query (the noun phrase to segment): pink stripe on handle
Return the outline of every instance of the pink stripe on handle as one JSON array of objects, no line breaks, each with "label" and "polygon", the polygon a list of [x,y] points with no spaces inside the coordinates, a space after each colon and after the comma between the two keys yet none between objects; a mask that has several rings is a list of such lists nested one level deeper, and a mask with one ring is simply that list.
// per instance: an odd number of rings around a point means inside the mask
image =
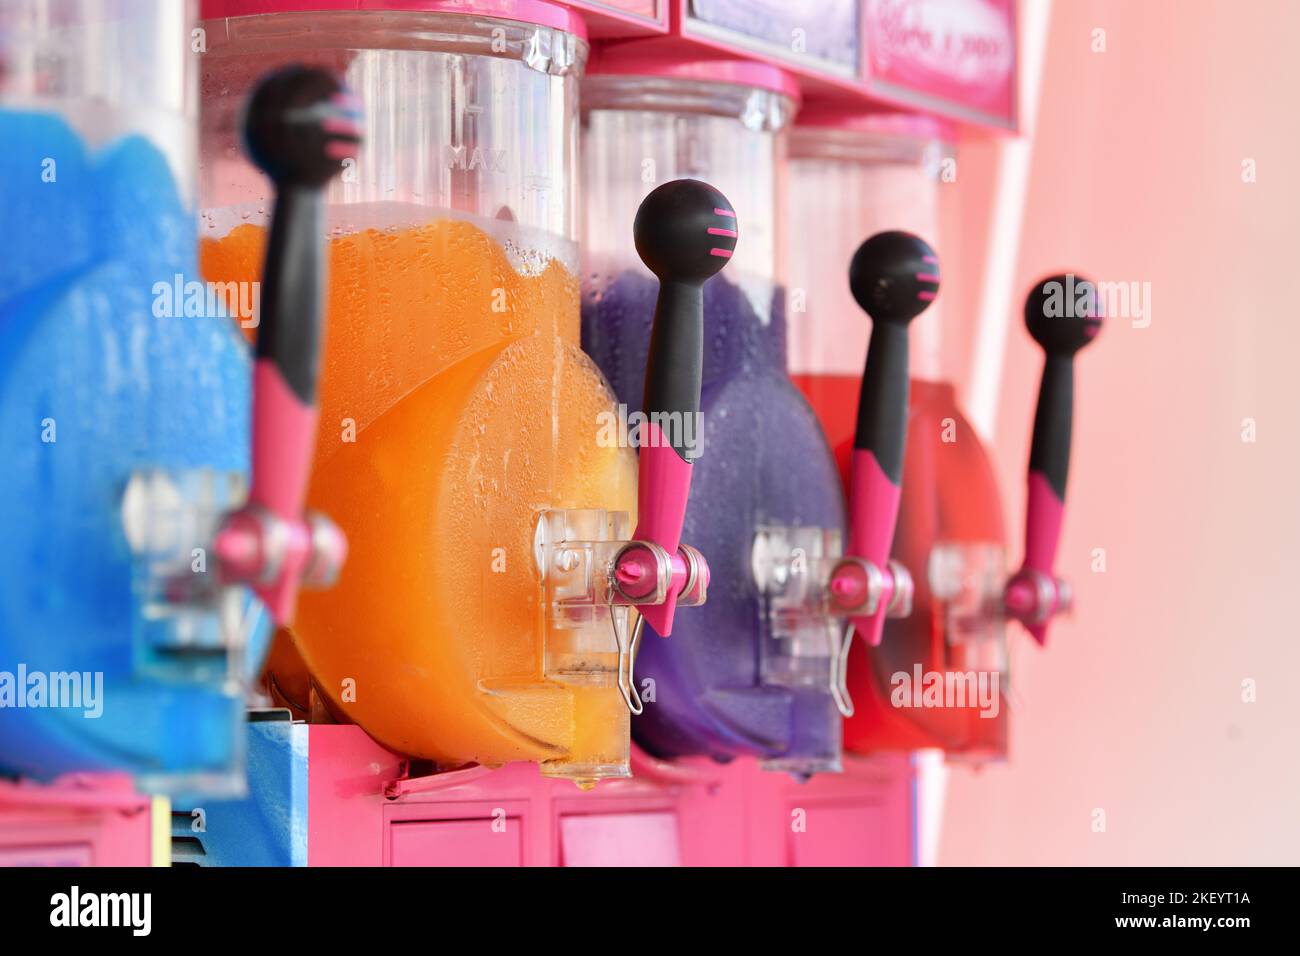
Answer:
[{"label": "pink stripe on handle", "polygon": [[928,255],[921,257],[923,261],[928,264],[937,265],[938,261],[937,257]]},{"label": "pink stripe on handle", "polygon": [[734,230],[719,228],[708,228],[706,233],[710,235],[721,236],[736,238],[739,234]]},{"label": "pink stripe on handle", "polygon": [[346,140],[331,140],[326,143],[325,149],[328,156],[333,159],[338,159],[355,158],[358,154],[358,144],[354,142],[350,142]]},{"label": "pink stripe on handle", "polygon": [[323,130],[330,133],[339,133],[347,135],[359,135],[360,131],[355,119],[345,116],[334,116],[324,119],[321,125]]},{"label": "pink stripe on handle", "polygon": [[936,293],[932,291],[920,291],[917,295],[918,300],[927,302],[932,301],[936,298]]},{"label": "pink stripe on handle", "polygon": [[902,490],[890,480],[871,451],[858,449],[853,452],[850,523],[849,555],[864,558],[880,569],[886,578],[887,585],[876,614],[854,619],[855,628],[871,646],[877,646],[881,639],[886,607],[893,590],[893,583],[888,573],[888,562],[895,532]]},{"label": "pink stripe on handle", "polygon": [[[681,458],[658,426],[651,422],[645,422],[640,425],[639,442],[638,524],[632,538],[657,543],[671,555],[677,555],[688,500],[693,466]],[[678,594],[677,589],[671,589],[664,604],[641,607],[642,615],[658,634],[666,637],[671,633]]]},{"label": "pink stripe on handle", "polygon": [[718,248],[713,248],[709,251],[711,255],[726,258],[730,258],[733,254],[731,250],[729,250]]},{"label": "pink stripe on handle", "polygon": [[918,281],[931,282],[938,283],[940,280],[938,275],[933,273],[917,273],[915,277]]},{"label": "pink stripe on handle", "polygon": [[714,213],[721,216],[733,219],[736,219],[736,213],[730,210],[719,208],[715,208]]}]

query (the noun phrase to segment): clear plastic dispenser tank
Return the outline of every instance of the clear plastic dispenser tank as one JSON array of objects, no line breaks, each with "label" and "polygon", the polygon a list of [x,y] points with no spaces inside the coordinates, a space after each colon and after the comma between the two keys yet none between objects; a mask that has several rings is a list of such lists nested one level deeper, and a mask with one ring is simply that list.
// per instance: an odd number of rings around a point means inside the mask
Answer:
[{"label": "clear plastic dispenser tank", "polygon": [[194,205],[195,89],[191,34],[196,8],[182,0],[8,0],[0,8],[0,231],[10,242],[0,267],[0,454],[8,484],[0,502],[0,697],[0,773],[48,779],[68,771],[127,770],[147,790],[237,792],[241,787],[245,670],[260,668],[266,619],[244,587],[222,585],[209,546],[221,514],[244,501],[249,463],[250,359],[235,322],[198,286]]},{"label": "clear plastic dispenser tank", "polygon": [[838,471],[817,419],[786,373],[787,300],[781,254],[784,134],[797,106],[798,85],[780,69],[742,60],[686,60],[656,40],[609,45],[583,81],[585,214],[582,343],[603,369],[628,414],[641,412],[646,345],[656,291],[653,278],[622,241],[618,226],[657,184],[680,176],[708,180],[732,198],[740,223],[735,255],[726,271],[704,284],[703,398],[698,419],[680,423],[701,454],[683,535],[706,555],[715,581],[706,605],[679,621],[670,641],[648,634],[639,651],[638,682],[653,681],[654,699],[633,722],[634,737],[653,757],[757,755],[767,768],[802,775],[841,769],[842,618],[827,611],[829,573],[844,550],[845,512]]},{"label": "clear plastic dispenser tank", "polygon": [[[241,155],[235,134],[242,101],[257,75],[278,65],[299,62],[331,70],[362,98],[367,132],[356,162],[327,193],[330,291],[318,437],[308,503],[336,519],[349,540],[349,558],[335,589],[303,597],[295,625],[273,654],[272,686],[301,711],[359,724],[381,744],[444,767],[535,760],[545,773],[583,784],[629,774],[630,609],[611,598],[602,575],[635,523],[636,458],[621,442],[602,440],[601,418],[616,411],[601,373],[580,349],[576,184],[578,79],[588,52],[577,15],[546,2],[418,3],[369,4],[361,11],[328,3],[204,3],[208,46],[203,66],[202,266],[209,280],[254,280],[265,236],[269,185]],[[619,224],[630,248],[631,213]]]},{"label": "clear plastic dispenser tank", "polygon": [[[993,470],[979,439],[958,406],[955,386],[948,374],[965,346],[948,321],[956,304],[939,300],[913,322],[909,413],[900,510],[891,554],[914,574],[914,609],[908,618],[887,622],[880,645],[850,658],[847,679],[856,710],[844,727],[846,750],[864,753],[933,747],[979,759],[1002,757],[1007,740],[1009,672],[1004,623],[979,611],[999,602],[1006,561],[1000,496]],[[787,206],[792,237],[817,229],[818,245],[790,242],[791,282],[808,290],[807,311],[790,335],[793,376],[822,421],[848,485],[860,386],[861,358],[871,326],[854,318],[850,291],[836,273],[833,264],[848,257],[863,233],[879,229],[906,229],[931,238],[940,235],[941,176],[948,153],[940,123],[913,115],[826,113],[802,116],[790,137],[790,188],[801,200]],[[916,707],[926,681],[969,675],[974,682],[970,699],[951,707]]]}]

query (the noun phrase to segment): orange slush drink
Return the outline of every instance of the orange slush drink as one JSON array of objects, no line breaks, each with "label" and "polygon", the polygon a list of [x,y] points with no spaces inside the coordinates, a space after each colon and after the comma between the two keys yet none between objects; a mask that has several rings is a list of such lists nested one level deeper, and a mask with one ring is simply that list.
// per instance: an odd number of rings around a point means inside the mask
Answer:
[{"label": "orange slush drink", "polygon": [[[325,357],[320,386],[320,422],[308,503],[340,524],[349,539],[349,558],[335,587],[301,594],[292,638],[334,712],[351,719],[392,750],[449,765],[537,760],[547,772],[587,780],[627,761],[629,716],[614,681],[555,682],[544,675],[544,607],[534,542],[539,511],[549,508],[635,509],[635,460],[630,450],[597,445],[597,415],[614,407],[604,380],[579,347],[578,280],[554,259],[521,274],[498,241],[471,222],[449,218],[410,228],[353,232],[331,239]],[[210,282],[256,279],[265,237],[261,226],[242,225],[202,246],[202,270]],[[608,667],[615,669],[612,632]]]}]

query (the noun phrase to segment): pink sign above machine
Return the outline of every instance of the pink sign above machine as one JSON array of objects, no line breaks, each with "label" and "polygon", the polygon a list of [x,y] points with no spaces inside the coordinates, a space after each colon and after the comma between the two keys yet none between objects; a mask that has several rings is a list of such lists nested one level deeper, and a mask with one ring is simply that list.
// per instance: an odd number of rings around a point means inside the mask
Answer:
[{"label": "pink sign above machine", "polygon": [[1016,129],[1016,0],[865,0],[866,80],[870,92],[886,99],[967,122]]},{"label": "pink sign above machine", "polygon": [[586,21],[590,36],[597,39],[645,36],[665,33],[668,28],[668,0],[563,0],[566,4],[582,13]]},{"label": "pink sign above machine", "polygon": [[1016,0],[673,0],[671,33],[704,48],[766,60],[790,70],[798,77],[807,101],[822,100],[827,108],[903,107],[970,124],[1014,131],[1016,127]]},{"label": "pink sign above machine", "polygon": [[853,86],[860,78],[860,0],[678,0],[679,6],[673,25],[684,36],[705,44],[740,50],[793,68],[806,75],[836,80]]}]

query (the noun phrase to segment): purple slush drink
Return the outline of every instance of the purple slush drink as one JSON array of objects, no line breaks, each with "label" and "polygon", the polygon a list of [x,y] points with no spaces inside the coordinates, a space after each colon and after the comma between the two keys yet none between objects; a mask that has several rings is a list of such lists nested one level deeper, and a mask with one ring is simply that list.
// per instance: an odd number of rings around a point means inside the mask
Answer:
[{"label": "purple slush drink", "polygon": [[[700,444],[682,539],[701,550],[710,564],[711,584],[706,605],[677,614],[671,638],[646,633],[636,661],[637,684],[653,679],[654,697],[633,722],[634,737],[649,753],[662,757],[708,754],[721,761],[751,753],[774,767],[801,774],[840,769],[841,721],[829,691],[827,658],[809,658],[778,669],[798,676],[773,680],[771,662],[785,650],[764,623],[764,601],[755,582],[752,555],[756,527],[771,525],[844,529],[844,507],[838,470],[817,419],[786,374],[784,290],[767,291],[760,297],[771,304],[760,315],[744,290],[721,275],[704,285],[705,326]],[[641,272],[623,272],[602,294],[584,294],[582,344],[604,371],[620,401],[632,412],[640,410],[657,283]]]}]

